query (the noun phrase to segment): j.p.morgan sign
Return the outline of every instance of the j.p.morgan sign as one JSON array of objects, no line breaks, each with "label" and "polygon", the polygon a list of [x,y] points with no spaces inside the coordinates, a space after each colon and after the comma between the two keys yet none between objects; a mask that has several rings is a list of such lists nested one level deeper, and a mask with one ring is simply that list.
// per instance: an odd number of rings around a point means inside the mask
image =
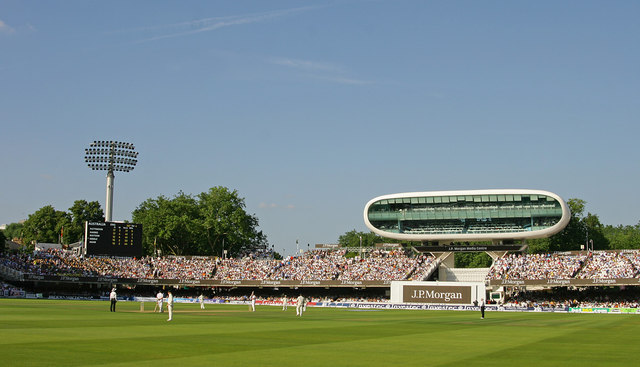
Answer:
[{"label": "j.p.morgan sign", "polygon": [[472,302],[472,286],[405,286],[403,289],[403,302],[410,303],[421,303],[444,304],[468,304]]}]

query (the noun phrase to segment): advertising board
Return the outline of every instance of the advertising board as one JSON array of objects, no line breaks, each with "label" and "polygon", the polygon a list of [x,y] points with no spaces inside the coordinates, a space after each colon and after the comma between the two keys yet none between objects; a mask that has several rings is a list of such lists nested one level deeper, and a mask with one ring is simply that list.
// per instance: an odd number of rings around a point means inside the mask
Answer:
[{"label": "advertising board", "polygon": [[391,303],[412,303],[429,304],[452,305],[472,305],[481,303],[484,299],[486,302],[486,288],[484,283],[478,282],[439,282],[393,281],[391,284]]}]

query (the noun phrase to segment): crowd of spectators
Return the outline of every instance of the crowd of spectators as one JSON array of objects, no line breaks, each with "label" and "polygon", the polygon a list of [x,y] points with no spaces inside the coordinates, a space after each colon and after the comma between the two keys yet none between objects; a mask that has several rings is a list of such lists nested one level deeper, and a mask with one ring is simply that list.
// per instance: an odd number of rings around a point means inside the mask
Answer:
[{"label": "crowd of spectators", "polygon": [[632,251],[617,252],[613,251],[598,251],[585,253],[533,254],[510,254],[496,260],[490,269],[487,276],[487,280],[504,279],[523,279],[527,280],[548,279],[616,279],[635,278],[639,276],[640,264],[640,251]]},{"label": "crowd of spectators", "polygon": [[280,260],[229,259],[218,261],[216,272],[212,279],[219,280],[351,280],[421,280],[428,275],[434,260],[432,256],[421,255],[413,257],[408,257],[403,250],[374,250],[365,257],[355,257],[347,258],[345,250],[334,250],[330,251],[308,251],[299,256],[293,256]]},{"label": "crowd of spectators", "polygon": [[343,250],[336,250],[332,251],[308,251],[300,256],[290,257],[276,265],[273,272],[268,279],[275,280],[335,280],[341,273],[347,260],[345,257],[347,251]]},{"label": "crowd of spectators", "polygon": [[209,279],[216,264],[215,259],[203,258],[196,258],[192,259],[181,257],[147,257],[139,258],[117,257],[81,257],[69,251],[51,248],[31,254],[16,254],[6,255],[0,258],[0,264],[12,269],[25,273],[39,275],[81,276],[86,277],[144,278],[183,279]]},{"label": "crowd of spectators", "polygon": [[194,280],[372,280],[422,280],[432,269],[434,258],[426,255],[410,256],[403,250],[374,250],[365,257],[347,257],[346,250],[318,251],[308,251],[301,255],[278,260],[249,257],[238,259],[224,259],[205,257],[154,257],[132,258],[106,257],[80,257],[68,251],[57,249],[48,249],[32,254],[20,254],[8,255],[0,258],[0,264],[21,272],[38,275],[58,275],[92,277],[143,278]]},{"label": "crowd of spectators", "polygon": [[[197,280],[349,280],[374,281],[403,280],[424,280],[434,271],[437,264],[433,256],[408,254],[402,249],[377,249],[369,252],[364,256],[349,256],[345,250],[324,250],[308,251],[299,256],[292,256],[280,260],[251,257],[236,259],[224,259],[209,257],[154,257],[132,258],[110,257],[81,257],[67,251],[58,249],[48,249],[31,254],[6,254],[0,257],[0,264],[19,272],[38,275],[56,275],[97,277]],[[509,254],[495,260],[487,275],[487,280],[510,279],[537,280],[542,279],[598,279],[635,278],[640,276],[640,251],[599,251],[553,254]]]},{"label": "crowd of spectators", "polygon": [[19,297],[24,296],[24,292],[22,289],[6,283],[2,282],[0,286],[0,297]]},{"label": "crowd of spectators", "polygon": [[627,258],[627,259],[640,273],[640,251],[625,251],[627,252],[622,252],[622,255]]},{"label": "crowd of spectators", "polygon": [[600,307],[617,308],[637,308],[640,304],[640,291],[634,287],[624,289],[618,288],[593,287],[578,289],[570,289],[562,287],[545,290],[523,291],[515,292],[507,297],[503,305],[507,307],[528,308],[546,307],[553,308],[577,307],[588,308]]},{"label": "crowd of spectators", "polygon": [[638,273],[635,267],[623,253],[619,252],[596,252],[591,254],[589,259],[576,278],[583,279],[588,279],[601,278],[605,279],[618,278],[632,278]]},{"label": "crowd of spectators", "polygon": [[362,259],[358,258],[350,259],[345,264],[341,273],[338,277],[339,280],[403,280],[407,279],[418,280],[422,280],[421,275],[428,272],[433,261],[433,257],[422,255],[414,258],[410,258],[405,255],[403,250],[394,250],[390,251],[376,250],[369,254],[367,258]]},{"label": "crowd of spectators", "polygon": [[227,259],[217,261],[215,273],[212,277],[213,280],[253,280],[268,279],[273,269],[279,262],[278,260],[256,260],[248,258],[242,259]]},{"label": "crowd of spectators", "polygon": [[532,280],[539,279],[568,279],[573,277],[583,264],[587,257],[586,254],[567,255],[563,254],[511,254],[496,260],[487,275],[487,279],[528,279]]}]

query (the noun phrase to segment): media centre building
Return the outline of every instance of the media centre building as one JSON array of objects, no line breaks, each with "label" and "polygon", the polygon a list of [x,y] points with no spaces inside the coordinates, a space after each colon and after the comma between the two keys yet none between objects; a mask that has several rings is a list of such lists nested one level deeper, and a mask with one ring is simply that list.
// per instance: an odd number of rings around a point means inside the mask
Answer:
[{"label": "media centre building", "polygon": [[399,240],[441,243],[483,241],[500,242],[506,240],[522,240],[548,237],[559,232],[566,227],[570,219],[570,211],[565,201],[559,196],[549,191],[521,189],[496,189],[490,190],[440,191],[403,193],[380,196],[369,201],[364,208],[364,222],[371,231],[383,237]]}]

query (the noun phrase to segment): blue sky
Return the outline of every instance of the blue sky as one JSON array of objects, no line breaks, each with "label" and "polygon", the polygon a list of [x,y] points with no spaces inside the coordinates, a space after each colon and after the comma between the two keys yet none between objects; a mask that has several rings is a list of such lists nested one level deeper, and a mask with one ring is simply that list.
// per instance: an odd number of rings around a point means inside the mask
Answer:
[{"label": "blue sky", "polygon": [[132,210],[146,199],[184,193],[197,194],[217,185],[237,190],[277,251],[295,252],[295,244],[335,243],[340,235],[353,229],[366,231],[361,214],[367,201],[379,195],[403,192],[462,189],[523,188],[550,190],[565,198],[587,200],[587,211],[597,214],[604,224],[636,224],[640,219],[638,134],[640,130],[640,2],[634,1],[219,1],[32,1],[0,0],[0,110],[2,173],[0,183],[0,223],[18,222],[46,204],[65,211],[78,199],[105,202],[105,173],[90,170],[83,161],[85,148],[94,140],[132,141],[141,155],[135,171],[115,176],[114,220],[130,220]]}]

